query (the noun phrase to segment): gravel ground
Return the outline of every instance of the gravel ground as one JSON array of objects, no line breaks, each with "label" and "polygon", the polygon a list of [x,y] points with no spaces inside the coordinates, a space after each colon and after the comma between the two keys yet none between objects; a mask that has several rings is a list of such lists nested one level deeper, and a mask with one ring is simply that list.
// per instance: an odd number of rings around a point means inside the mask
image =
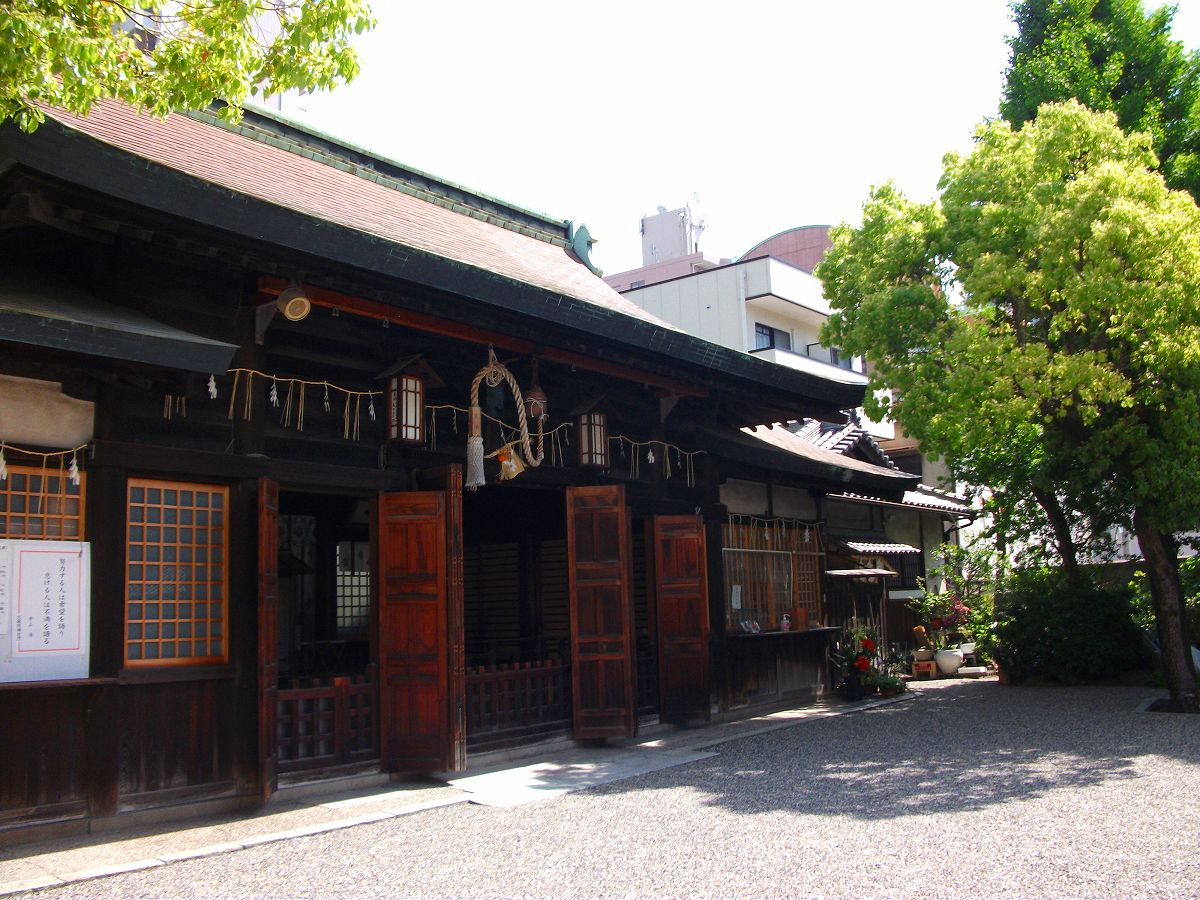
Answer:
[{"label": "gravel ground", "polygon": [[856,714],[817,720],[720,745],[712,758],[532,805],[506,809],[461,805],[390,821],[35,893],[39,900],[106,897],[497,897],[732,896],[969,898],[986,897],[1198,897],[1200,889],[1200,718],[1139,712],[1149,693],[1137,688],[1011,688],[988,682],[941,683],[912,701]]}]

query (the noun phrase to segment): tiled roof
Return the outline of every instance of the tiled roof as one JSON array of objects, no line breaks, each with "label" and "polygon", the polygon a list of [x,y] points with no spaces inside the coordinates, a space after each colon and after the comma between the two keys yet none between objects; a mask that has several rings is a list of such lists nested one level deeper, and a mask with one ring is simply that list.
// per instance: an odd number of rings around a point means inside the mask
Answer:
[{"label": "tiled roof", "polygon": [[922,552],[920,548],[900,542],[875,539],[862,539],[841,538],[837,540],[858,555],[918,554]]},{"label": "tiled roof", "polygon": [[965,515],[975,515],[969,503],[965,498],[922,483],[918,485],[917,489],[906,492],[904,501],[906,505],[917,506],[932,509],[950,511]]},{"label": "tiled roof", "polygon": [[899,485],[914,478],[895,469],[874,465],[816,445],[780,424],[776,423],[770,426],[762,426],[742,428],[742,432],[779,449],[815,461],[845,469],[896,479]]},{"label": "tiled roof", "polygon": [[[901,505],[951,513],[961,516],[973,518],[975,514],[968,501],[963,498],[920,483],[916,489],[906,491]],[[844,492],[834,497],[842,499],[870,502],[878,502],[878,498],[854,492]]]},{"label": "tiled roof", "polygon": [[797,435],[820,447],[842,454],[849,454],[859,447],[878,464],[893,468],[897,468],[871,434],[860,426],[852,422],[843,424],[822,422],[814,419],[806,419],[791,425]]},{"label": "tiled roof", "polygon": [[68,128],[141,158],[240,194],[355,230],[409,248],[629,316],[671,331],[679,330],[621,297],[562,246],[535,236],[532,229],[514,229],[480,209],[452,203],[443,205],[408,192],[386,173],[280,139],[261,129],[234,128],[178,113],[161,120],[140,114],[123,104],[109,101],[98,103],[85,119],[49,108],[45,113]]}]

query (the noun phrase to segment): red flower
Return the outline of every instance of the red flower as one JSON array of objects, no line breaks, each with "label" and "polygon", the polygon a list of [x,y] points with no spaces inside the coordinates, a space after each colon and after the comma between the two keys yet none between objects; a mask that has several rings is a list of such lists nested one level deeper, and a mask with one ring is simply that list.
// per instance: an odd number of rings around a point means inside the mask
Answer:
[{"label": "red flower", "polygon": [[869,638],[863,638],[861,642],[863,650],[869,653],[873,653],[876,649],[876,644]]},{"label": "red flower", "polygon": [[943,622],[942,617],[932,617],[930,624],[934,630],[940,630],[943,626]]},{"label": "red flower", "polygon": [[863,655],[858,655],[853,663],[854,667],[861,671],[865,671],[870,667],[870,663],[867,657]]}]

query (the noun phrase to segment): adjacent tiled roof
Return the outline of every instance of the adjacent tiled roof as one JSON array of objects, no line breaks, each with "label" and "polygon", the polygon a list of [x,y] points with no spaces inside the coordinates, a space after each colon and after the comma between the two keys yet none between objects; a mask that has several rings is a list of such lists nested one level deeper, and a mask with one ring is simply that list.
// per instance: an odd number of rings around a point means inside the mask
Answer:
[{"label": "adjacent tiled roof", "polygon": [[896,470],[894,466],[890,468],[871,464],[816,445],[803,437],[794,433],[783,425],[776,423],[770,426],[762,426],[742,428],[743,432],[765,443],[792,454],[845,469],[896,479],[897,483],[901,484],[906,480],[911,481],[914,477]]},{"label": "adjacent tiled roof", "polygon": [[857,448],[872,459],[876,464],[892,468],[896,467],[871,434],[860,426],[852,422],[843,424],[822,422],[814,419],[807,419],[788,425],[796,434],[817,446],[842,454],[849,454]]},{"label": "adjacent tiled roof", "polygon": [[406,192],[386,174],[312,149],[301,149],[262,130],[230,127],[177,113],[162,120],[139,114],[124,104],[108,101],[98,103],[85,119],[49,108],[46,114],[69,128],[144,159],[235,192],[384,239],[391,242],[614,311],[674,331],[679,330],[644,311],[615,292],[562,246],[478,217],[483,214],[467,207],[449,208]]},{"label": "adjacent tiled roof", "polygon": [[[825,423],[810,418],[800,422],[790,423],[789,430],[793,430],[796,437],[828,451],[842,455],[851,454],[856,448],[882,465],[897,471],[896,466],[869,432],[854,423]],[[968,501],[954,494],[920,483],[916,488],[905,492],[902,505],[953,513],[962,516],[974,516]],[[846,492],[840,495],[844,499],[860,500],[869,502],[876,499],[865,495]]]},{"label": "adjacent tiled roof", "polygon": [[920,548],[900,542],[875,539],[864,539],[838,538],[838,542],[844,545],[855,554],[862,555],[918,554],[922,552]]},{"label": "adjacent tiled roof", "polygon": [[906,505],[953,512],[964,515],[974,515],[969,502],[965,498],[922,483],[914,490],[906,492],[904,501]]},{"label": "adjacent tiled roof", "polygon": [[[971,508],[969,502],[963,498],[924,484],[919,484],[916,489],[906,491],[901,505],[950,513],[960,516],[974,517],[975,513]],[[850,492],[845,492],[838,495],[831,495],[838,499],[843,499],[867,502],[877,502],[877,498],[862,494]]]}]

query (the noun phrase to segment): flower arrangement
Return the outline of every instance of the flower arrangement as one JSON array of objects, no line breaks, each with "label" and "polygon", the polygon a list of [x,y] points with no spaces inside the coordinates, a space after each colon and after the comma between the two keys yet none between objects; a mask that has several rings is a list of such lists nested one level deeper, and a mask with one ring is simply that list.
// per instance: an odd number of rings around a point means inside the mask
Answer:
[{"label": "flower arrangement", "polygon": [[832,658],[837,668],[837,690],[845,698],[851,700],[862,699],[865,687],[872,687],[881,675],[878,663],[876,635],[871,630],[860,625],[855,618],[847,630],[846,638],[839,652],[834,654]]}]

